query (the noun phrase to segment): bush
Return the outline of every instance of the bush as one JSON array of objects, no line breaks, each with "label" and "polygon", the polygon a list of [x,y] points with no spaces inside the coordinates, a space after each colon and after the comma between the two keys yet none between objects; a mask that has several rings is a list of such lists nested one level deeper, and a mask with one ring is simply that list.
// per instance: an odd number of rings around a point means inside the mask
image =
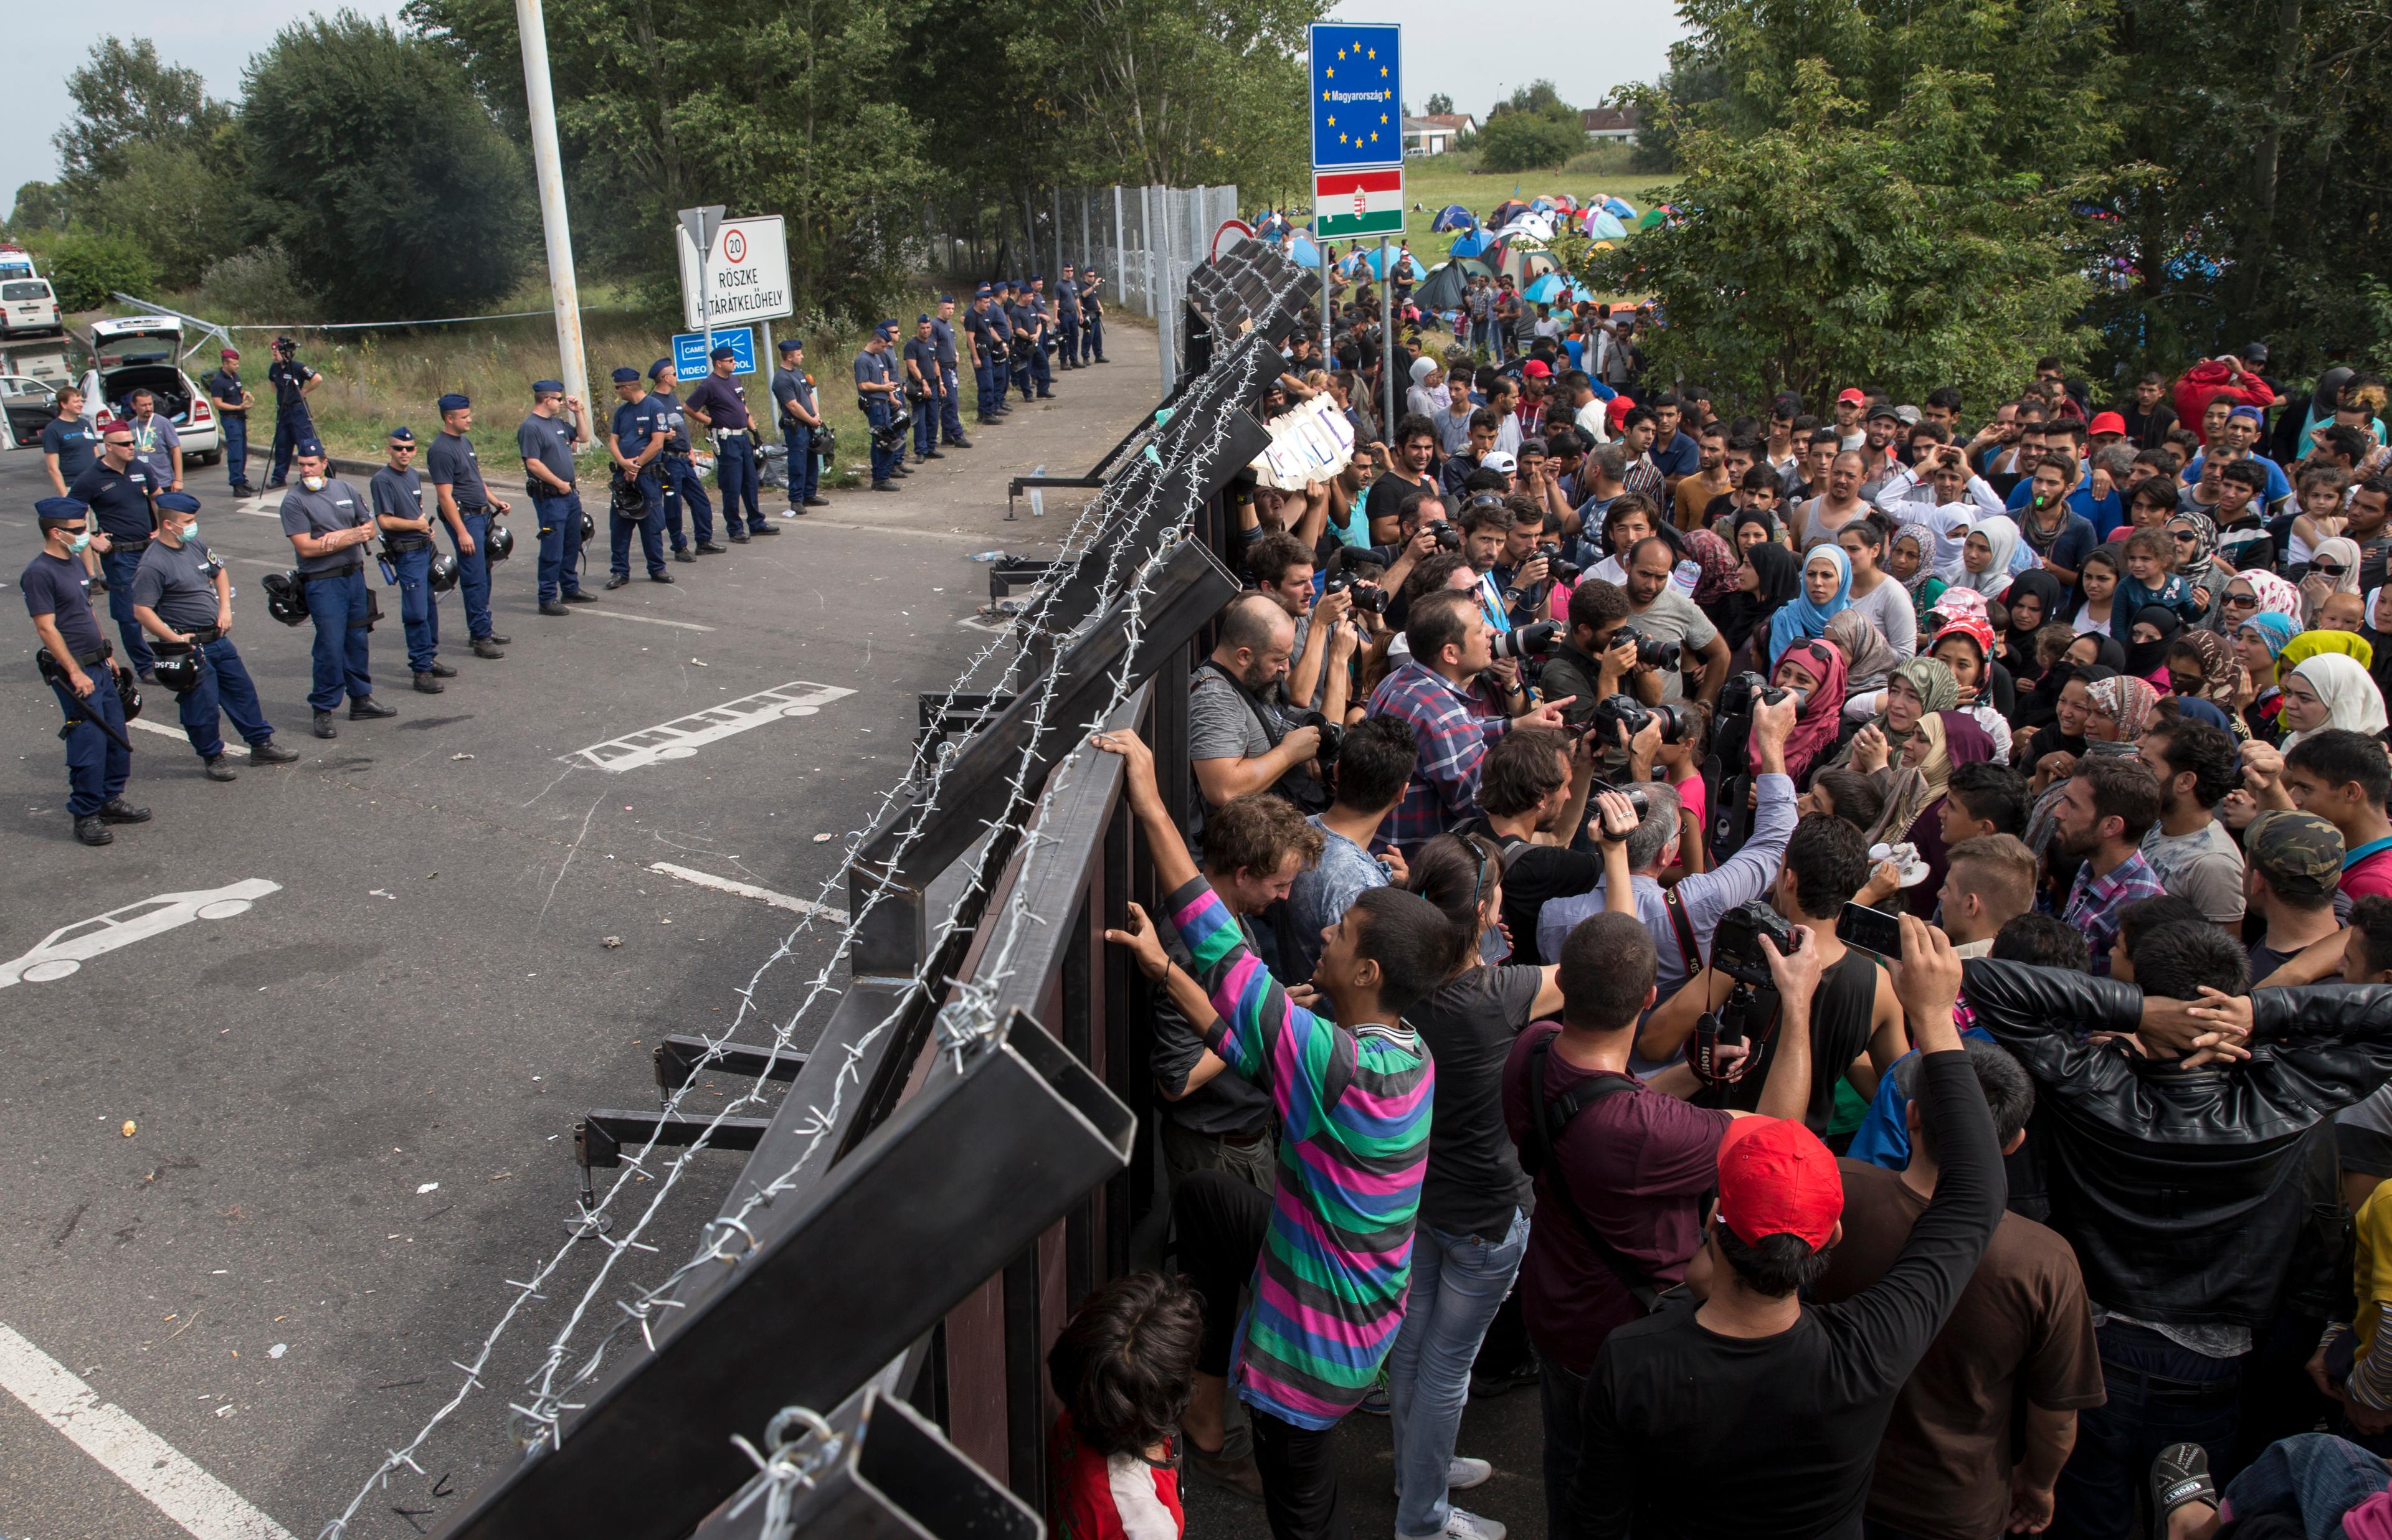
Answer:
[{"label": "bush", "polygon": [[154,292],[159,283],[159,266],[146,247],[135,238],[120,233],[74,229],[45,240],[40,269],[52,284],[64,311],[94,310],[109,303],[110,292],[120,291],[144,296]]},{"label": "bush", "polygon": [[265,324],[303,323],[317,317],[313,300],[299,282],[294,265],[281,247],[271,242],[226,256],[209,265],[199,282],[199,304],[212,318]]},{"label": "bush", "polygon": [[1588,147],[1588,140],[1574,112],[1567,119],[1540,112],[1507,111],[1488,119],[1474,140],[1481,169],[1500,173],[1557,168]]}]

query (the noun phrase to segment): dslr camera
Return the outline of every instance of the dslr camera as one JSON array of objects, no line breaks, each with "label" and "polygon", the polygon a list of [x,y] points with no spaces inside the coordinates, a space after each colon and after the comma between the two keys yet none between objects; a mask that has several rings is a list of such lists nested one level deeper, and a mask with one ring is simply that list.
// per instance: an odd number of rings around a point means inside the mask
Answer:
[{"label": "dslr camera", "polygon": [[1573,582],[1582,575],[1582,565],[1563,559],[1561,545],[1554,541],[1542,541],[1536,548],[1536,554],[1545,560],[1550,579],[1565,583]]},{"label": "dslr camera", "polygon": [[1426,527],[1434,532],[1437,545],[1443,550],[1450,551],[1460,551],[1462,545],[1462,535],[1447,519],[1440,518],[1431,522]]},{"label": "dslr camera", "polygon": [[1732,676],[1723,685],[1719,698],[1718,710],[1722,718],[1748,717],[1757,703],[1774,705],[1788,698],[1792,692],[1770,685],[1764,676],[1757,672],[1746,671]]},{"label": "dslr camera", "polygon": [[1613,646],[1623,641],[1633,641],[1636,648],[1636,661],[1639,666],[1669,672],[1682,671],[1683,643],[1676,641],[1661,641],[1624,628],[1613,636]]},{"label": "dslr camera", "polygon": [[1783,955],[1793,952],[1800,941],[1791,925],[1764,900],[1753,899],[1726,912],[1716,924],[1710,964],[1740,984],[1764,988],[1773,982],[1767,955],[1759,942],[1766,935]]},{"label": "dslr camera", "polygon": [[1589,731],[1597,746],[1617,746],[1644,730],[1647,723],[1659,720],[1663,743],[1675,744],[1684,739],[1691,720],[1685,706],[1678,703],[1664,703],[1648,707],[1626,693],[1614,693],[1596,703]]},{"label": "dslr camera", "polygon": [[1338,758],[1346,729],[1320,711],[1308,710],[1291,714],[1289,719],[1293,727],[1312,727],[1320,732],[1320,743],[1315,758],[1324,781]]},{"label": "dslr camera", "polygon": [[1545,621],[1502,632],[1498,632],[1490,637],[1490,651],[1495,658],[1540,657],[1550,652],[1556,642],[1560,630],[1559,625],[1552,621]]},{"label": "dslr camera", "polygon": [[1323,595],[1347,591],[1352,606],[1358,611],[1384,615],[1390,602],[1388,593],[1376,583],[1358,578],[1349,571],[1342,569],[1332,574],[1323,582]]}]

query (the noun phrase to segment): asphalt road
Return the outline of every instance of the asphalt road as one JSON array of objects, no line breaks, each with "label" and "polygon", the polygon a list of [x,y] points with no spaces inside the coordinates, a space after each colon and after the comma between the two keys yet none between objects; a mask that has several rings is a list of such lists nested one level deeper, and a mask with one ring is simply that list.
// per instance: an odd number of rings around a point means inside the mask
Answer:
[{"label": "asphalt road", "polygon": [[[444,658],[461,671],[438,697],[410,691],[394,589],[371,644],[377,691],[400,715],[307,734],[308,638],[269,619],[258,578],[291,557],[274,519],[227,496],[221,470],[194,470],[202,535],[236,574],[237,640],[294,765],[205,782],[162,691],[152,691],[127,796],[157,815],[95,850],[71,838],[55,702],[33,673],[32,634],[12,596],[0,640],[0,971],[59,929],[117,912],[123,945],[0,990],[13,1055],[4,1073],[13,1168],[1,1243],[0,1534],[15,1537],[310,1536],[450,1394],[519,1277],[563,1239],[578,1181],[568,1129],[583,1107],[655,1106],[650,1048],[661,1034],[718,1026],[797,918],[784,908],[654,871],[656,863],[809,899],[908,758],[917,691],[942,689],[987,634],[968,624],[987,585],[969,553],[1000,546],[1035,553],[1064,520],[1005,524],[1005,475],[1084,470],[1157,397],[1152,332],[1119,327],[1111,367],[1058,376],[1058,394],[911,477],[901,498],[852,492],[781,533],[552,619],[535,614],[532,541],[498,571],[497,628],[514,641],[500,662],[470,656],[458,597],[443,601]],[[511,1459],[504,1403],[547,1345],[591,1261],[515,1323],[488,1383],[351,1528],[358,1540],[414,1534]],[[10,583],[38,545],[29,505],[48,490],[35,454],[0,454],[0,579]],[[659,1232],[651,1274],[683,1257],[741,1158],[706,1159]],[[763,1016],[785,1020],[828,954],[832,925],[815,925],[756,986]],[[606,744],[681,718],[664,757],[602,770]],[[477,439],[495,469],[515,420],[491,382]],[[688,738],[692,712],[745,702],[731,731]],[[110,1454],[105,1464],[27,1404],[58,1408]],[[175,1521],[127,1482],[184,1492],[188,1521]],[[208,919],[144,900],[215,893]]]}]

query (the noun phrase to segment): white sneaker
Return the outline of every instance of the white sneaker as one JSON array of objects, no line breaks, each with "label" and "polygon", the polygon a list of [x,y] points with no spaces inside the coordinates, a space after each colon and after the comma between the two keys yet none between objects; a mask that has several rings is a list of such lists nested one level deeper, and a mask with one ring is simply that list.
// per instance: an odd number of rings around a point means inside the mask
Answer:
[{"label": "white sneaker", "polygon": [[[1450,1459],[1448,1486],[1450,1491],[1470,1490],[1483,1484],[1491,1479],[1492,1466],[1487,1460],[1452,1456]],[[1400,1487],[1390,1487],[1397,1498],[1401,1499]]]},{"label": "white sneaker", "polygon": [[[1450,1508],[1445,1527],[1433,1537],[1422,1537],[1422,1540],[1505,1540],[1507,1528],[1499,1521],[1456,1507]],[[1398,1532],[1397,1540],[1413,1540]]]}]

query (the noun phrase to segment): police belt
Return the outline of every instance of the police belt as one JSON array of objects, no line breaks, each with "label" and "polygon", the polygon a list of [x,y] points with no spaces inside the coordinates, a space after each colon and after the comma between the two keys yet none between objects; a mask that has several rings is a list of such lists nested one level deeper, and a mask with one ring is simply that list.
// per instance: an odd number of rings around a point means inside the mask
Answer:
[{"label": "police belt", "polygon": [[541,483],[532,485],[530,495],[536,501],[559,499],[574,495],[578,490],[578,480],[568,482],[562,489]]},{"label": "police belt", "polygon": [[110,534],[104,529],[100,532],[106,534],[110,543],[110,552],[136,553],[146,550],[151,542],[151,536],[120,536]]},{"label": "police belt", "polygon": [[306,583],[344,577],[362,571],[363,564],[362,560],[334,570],[301,573],[301,582]]},{"label": "police belt", "polygon": [[749,430],[746,428],[720,428],[712,431],[717,438],[737,438],[748,436]]},{"label": "police belt", "polygon": [[[70,654],[77,666],[91,666],[105,662],[112,656],[112,643],[104,639],[98,648],[88,652]],[[46,679],[62,673],[50,651],[45,648],[36,654],[36,659]]]},{"label": "police belt", "polygon": [[165,656],[178,656],[191,653],[222,638],[222,631],[212,625],[182,628],[192,640],[188,642],[180,642],[152,638],[150,644],[154,654]]},{"label": "police belt", "polygon": [[392,554],[404,553],[430,548],[433,542],[428,533],[410,531],[385,531],[382,537],[386,550]]},{"label": "police belt", "polygon": [[491,511],[488,503],[469,506],[461,503],[457,506],[460,518],[486,514]]}]

